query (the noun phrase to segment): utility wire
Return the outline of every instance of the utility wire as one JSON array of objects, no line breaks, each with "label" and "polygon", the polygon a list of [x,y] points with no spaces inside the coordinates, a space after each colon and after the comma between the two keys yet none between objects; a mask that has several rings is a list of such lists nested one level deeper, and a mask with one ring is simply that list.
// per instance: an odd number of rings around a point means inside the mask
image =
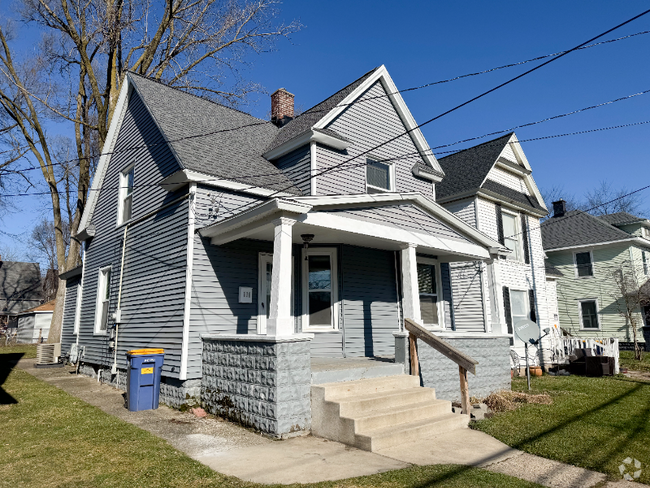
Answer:
[{"label": "utility wire", "polygon": [[[309,113],[328,112],[337,108],[346,107],[359,103],[363,103],[381,98],[389,97],[393,95],[417,90],[462,79],[492,72],[499,70],[518,66],[551,57],[559,57],[572,51],[586,49],[650,33],[650,29],[625,36],[596,43],[587,45],[567,51],[562,51],[548,54],[480,71],[457,76],[450,78],[429,83],[392,92],[356,100],[346,104],[340,104],[333,108],[316,110],[310,109],[303,113]],[[262,121],[255,123],[228,129],[207,132],[153,144],[136,146],[118,151],[103,153],[82,158],[75,158],[64,161],[52,163],[50,166],[60,165],[92,159],[107,155],[112,155],[127,151],[145,148],[151,148],[159,145],[201,137],[207,137],[218,133],[244,129],[245,128],[268,124],[270,121]],[[14,171],[0,170],[4,171],[8,174],[41,169],[40,165]],[[2,154],[11,150],[0,152]]]}]

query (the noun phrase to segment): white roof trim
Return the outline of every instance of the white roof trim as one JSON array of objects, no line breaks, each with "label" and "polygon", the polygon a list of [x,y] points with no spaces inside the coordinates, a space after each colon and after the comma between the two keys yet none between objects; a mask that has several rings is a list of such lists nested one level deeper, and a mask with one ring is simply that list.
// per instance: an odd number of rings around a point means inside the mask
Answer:
[{"label": "white roof trim", "polygon": [[312,128],[319,129],[324,129],[352,103],[358,98],[376,82],[380,81],[388,94],[388,97],[391,101],[406,128],[411,131],[409,134],[424,161],[434,169],[444,175],[444,173],[428,144],[411,113],[384,65],[382,65],[333,109],[316,123]]},{"label": "white roof trim", "polygon": [[584,248],[591,249],[589,248],[601,247],[618,244],[625,243],[635,243],[646,247],[650,247],[650,243],[646,242],[638,237],[632,237],[628,239],[624,239],[613,241],[608,241],[597,243],[576,245],[550,249],[545,249],[545,253],[550,253],[560,251],[571,250]]},{"label": "white roof trim", "polygon": [[339,150],[343,150],[350,146],[351,143],[321,132],[313,130],[310,130],[293,138],[274,149],[263,154],[263,157],[269,160],[276,159],[290,152],[311,142],[316,142],[333,148]]},{"label": "white roof trim", "polygon": [[116,107],[101,154],[97,169],[93,179],[87,202],[77,231],[77,235],[81,234],[89,226],[99,195],[101,186],[105,177],[119,132],[128,104],[128,100],[133,87],[128,76],[126,76],[121,87]]},{"label": "white roof trim", "polygon": [[292,197],[292,200],[312,205],[315,209],[358,206],[374,204],[378,206],[409,202],[417,205],[421,208],[467,237],[477,242],[489,250],[491,254],[505,254],[509,253],[501,244],[462,220],[437,203],[430,200],[419,193],[383,193],[379,194],[367,194],[345,195]]},{"label": "white roof trim", "polygon": [[169,192],[174,191],[191,182],[199,183],[220,188],[228,189],[259,196],[267,197],[271,195],[279,197],[295,196],[294,194],[258,187],[253,187],[249,184],[241,183],[230,180],[217,178],[217,177],[191,170],[183,169],[172,174],[158,183],[162,187]]}]

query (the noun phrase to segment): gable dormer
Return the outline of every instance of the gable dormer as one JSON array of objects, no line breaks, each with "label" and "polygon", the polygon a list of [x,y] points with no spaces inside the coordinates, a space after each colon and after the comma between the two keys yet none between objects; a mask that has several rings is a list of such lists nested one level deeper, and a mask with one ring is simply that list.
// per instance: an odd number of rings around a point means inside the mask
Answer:
[{"label": "gable dormer", "polygon": [[263,155],[272,161],[305,193],[313,195],[350,194],[418,191],[430,197],[435,195],[434,184],[442,179],[443,172],[384,66],[368,73],[319,104],[282,126],[279,134]]}]

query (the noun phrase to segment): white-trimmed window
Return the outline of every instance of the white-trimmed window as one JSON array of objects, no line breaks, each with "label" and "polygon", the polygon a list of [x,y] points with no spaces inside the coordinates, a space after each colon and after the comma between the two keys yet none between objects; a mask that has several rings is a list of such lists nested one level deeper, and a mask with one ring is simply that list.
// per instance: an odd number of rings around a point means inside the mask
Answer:
[{"label": "white-trimmed window", "polygon": [[395,169],[393,164],[387,164],[371,158],[368,158],[366,162],[366,185],[367,193],[389,192],[393,192],[395,187],[394,180],[395,182]]},{"label": "white-trimmed window", "polygon": [[303,309],[302,324],[302,331],[326,331],[338,329],[338,303],[337,252],[335,248],[310,248],[302,252],[302,305]]},{"label": "white-trimmed window", "polygon": [[108,319],[110,295],[111,266],[107,266],[99,270],[98,281],[95,316],[95,333],[105,333],[108,325]]},{"label": "white-trimmed window", "polygon": [[118,212],[118,225],[128,222],[132,218],[133,200],[134,174],[134,166],[132,165],[120,173]]},{"label": "white-trimmed window", "polygon": [[513,330],[517,330],[518,326],[528,322],[531,318],[530,314],[529,291],[515,290],[510,289],[510,304]]},{"label": "white-trimmed window", "polygon": [[82,280],[81,278],[78,284],[77,283],[76,290],[77,294],[76,296],[75,313],[73,329],[75,334],[79,334],[80,322],[81,303],[82,299]]},{"label": "white-trimmed window", "polygon": [[521,261],[522,259],[522,235],[520,228],[518,215],[503,211],[502,214],[504,245],[513,252],[507,257],[512,260]]},{"label": "white-trimmed window", "polygon": [[583,252],[574,252],[575,276],[579,278],[586,278],[594,276],[593,265],[593,257],[591,251],[587,251]]},{"label": "white-trimmed window", "polygon": [[581,329],[588,330],[599,330],[598,305],[597,299],[579,300],[579,310]]},{"label": "white-trimmed window", "polygon": [[421,318],[424,325],[430,328],[443,327],[443,317],[441,303],[442,289],[440,275],[440,268],[437,260],[418,257],[417,263],[419,298]]}]

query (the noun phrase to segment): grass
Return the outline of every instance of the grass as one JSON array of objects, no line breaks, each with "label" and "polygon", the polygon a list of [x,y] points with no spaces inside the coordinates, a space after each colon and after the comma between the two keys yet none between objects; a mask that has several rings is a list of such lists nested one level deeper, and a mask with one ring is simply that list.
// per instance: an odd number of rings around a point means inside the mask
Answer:
[{"label": "grass", "polygon": [[22,353],[24,359],[32,358],[36,358],[36,344],[22,344],[4,345],[4,339],[2,339],[2,343],[0,345],[0,354],[17,354]]},{"label": "grass", "polygon": [[[532,379],[533,393],[548,393],[554,401],[551,405],[526,404],[515,411],[499,414],[492,418],[474,424],[474,428],[481,430],[509,445],[532,454],[605,473],[613,479],[621,479],[619,467],[628,456],[640,460],[644,467],[639,482],[650,483],[650,383],[615,377],[589,378],[576,376],[562,377],[545,376]],[[526,379],[515,378],[512,383],[513,390],[526,391]]]},{"label": "grass", "polygon": [[[0,430],[0,486],[5,487],[129,487],[139,486],[156,487],[262,487],[214,471],[197,462],[150,433],[118,419],[18,369],[13,369],[2,386],[15,400],[15,404],[0,405],[0,417],[3,421]],[[482,470],[453,465],[413,467],[360,478],[306,485],[316,487],[371,487],[390,488],[413,487],[494,487],[519,488],[540,486],[507,476]],[[3,353],[17,352],[14,348],[0,348],[0,367],[6,372],[10,367]]]},{"label": "grass", "polygon": [[633,351],[620,351],[620,367],[630,370],[645,372],[650,372],[650,354],[643,353],[641,361],[635,360]]}]

